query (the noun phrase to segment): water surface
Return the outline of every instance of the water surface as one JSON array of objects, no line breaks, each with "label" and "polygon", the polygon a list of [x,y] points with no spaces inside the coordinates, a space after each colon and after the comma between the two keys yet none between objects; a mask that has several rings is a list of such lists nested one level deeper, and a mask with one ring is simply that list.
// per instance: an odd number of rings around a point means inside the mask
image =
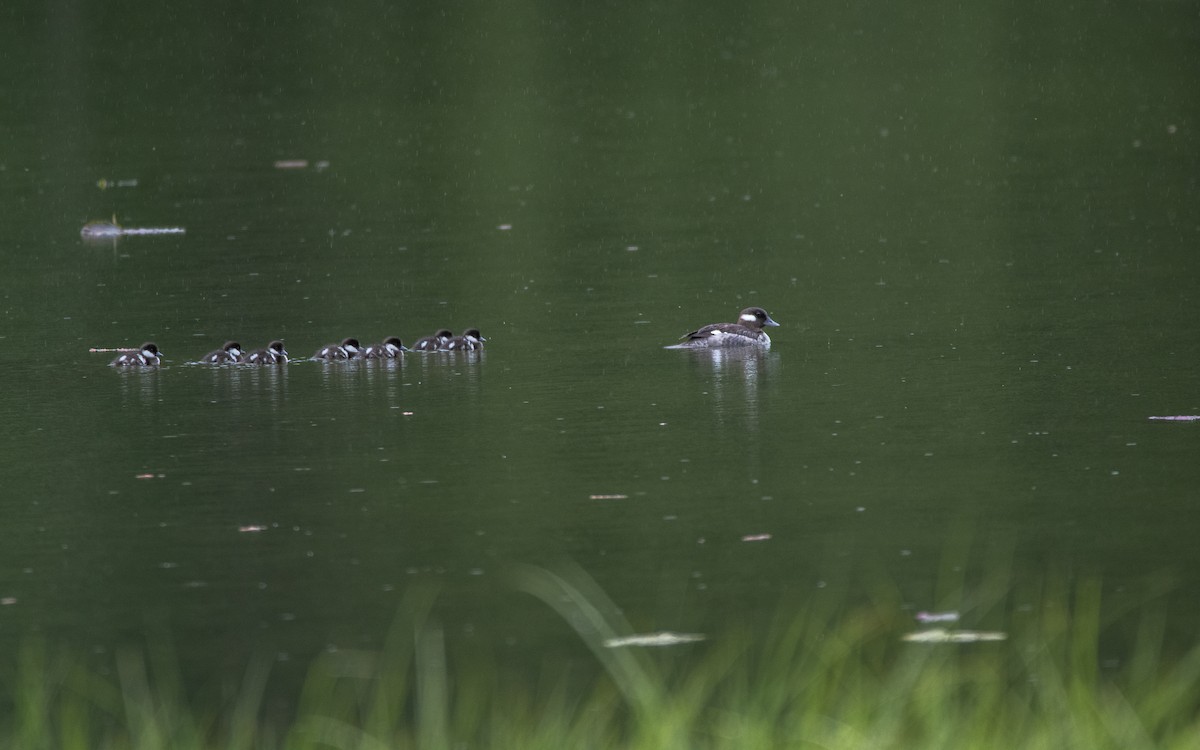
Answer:
[{"label": "water surface", "polygon": [[[0,119],[12,147],[0,165],[8,221],[2,263],[5,460],[2,637],[11,644],[36,631],[99,652],[165,629],[199,671],[258,652],[302,664],[322,649],[378,645],[407,590],[436,585],[449,632],[542,659],[576,638],[543,606],[509,588],[510,564],[578,562],[642,630],[714,631],[814,596],[863,597],[883,580],[914,610],[939,606],[947,575],[978,576],[1000,563],[1018,580],[1053,568],[1103,574],[1110,602],[1137,603],[1148,581],[1173,576],[1172,615],[1195,622],[1197,426],[1149,421],[1151,415],[1200,414],[1195,386],[1197,245],[1196,18],[1179,5],[1141,4],[1082,15],[1029,3],[865,13],[855,6],[804,8],[768,2],[725,11],[614,3],[552,15],[522,3],[422,10],[321,6],[199,13],[116,5],[64,15],[17,14],[23,33],[3,54],[9,103]],[[399,365],[215,370],[186,364],[231,336],[252,347],[281,336],[300,358],[341,337],[414,339],[442,326],[482,328],[489,348],[476,358],[410,355]],[[726,319],[753,303],[780,321],[771,351],[756,356],[715,356],[661,349],[695,326]],[[169,359],[158,373],[114,373],[90,347],[131,346],[154,339]],[[124,226],[186,226],[187,235],[82,243],[80,226],[115,215]]]}]

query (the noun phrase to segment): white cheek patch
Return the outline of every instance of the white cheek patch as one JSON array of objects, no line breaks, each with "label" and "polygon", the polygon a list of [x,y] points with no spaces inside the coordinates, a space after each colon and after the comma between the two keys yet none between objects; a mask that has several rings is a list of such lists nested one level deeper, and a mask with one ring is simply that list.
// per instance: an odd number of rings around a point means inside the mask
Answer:
[{"label": "white cheek patch", "polygon": [[748,322],[754,322],[758,319],[755,315],[745,314],[740,316],[740,320]]}]

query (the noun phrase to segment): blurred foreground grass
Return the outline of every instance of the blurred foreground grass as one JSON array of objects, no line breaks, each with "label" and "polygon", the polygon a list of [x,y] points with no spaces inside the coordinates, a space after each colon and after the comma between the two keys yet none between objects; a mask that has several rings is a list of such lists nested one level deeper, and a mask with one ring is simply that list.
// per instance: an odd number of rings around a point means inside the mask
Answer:
[{"label": "blurred foreground grass", "polygon": [[589,685],[503,674],[491,660],[447,653],[429,592],[410,597],[382,652],[334,652],[314,660],[292,718],[282,726],[263,720],[262,701],[269,670],[266,663],[249,665],[239,691],[223,707],[188,706],[170,654],[120,652],[112,677],[104,677],[40,641],[19,653],[12,701],[0,727],[0,748],[175,750],[262,748],[377,750],[399,748],[548,748],[711,749],[784,748],[1156,748],[1200,748],[1200,647],[1165,653],[1163,618],[1149,611],[1132,615],[1133,629],[1120,628],[1121,656],[1102,670],[1099,656],[1105,629],[1098,582],[1042,581],[1022,611],[1013,611],[1002,593],[980,606],[1003,641],[976,643],[912,643],[902,637],[917,629],[889,592],[857,605],[782,607],[770,626],[664,649],[605,646],[631,632],[610,601],[583,573],[524,568],[514,574],[515,585],[557,609],[594,652],[604,674]]}]

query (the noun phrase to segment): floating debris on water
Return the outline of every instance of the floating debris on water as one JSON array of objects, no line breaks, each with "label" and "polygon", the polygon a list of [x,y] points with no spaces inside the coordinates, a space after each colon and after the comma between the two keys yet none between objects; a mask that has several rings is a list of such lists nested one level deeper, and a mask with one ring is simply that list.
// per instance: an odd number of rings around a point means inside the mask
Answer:
[{"label": "floating debris on water", "polygon": [[925,623],[950,622],[957,622],[961,615],[956,611],[934,612],[928,612],[922,611],[915,614],[915,618],[918,622]]},{"label": "floating debris on water", "polygon": [[647,647],[663,647],[706,640],[705,634],[683,633],[676,633],[665,631],[656,633],[646,634],[637,634],[629,636],[606,639],[602,644],[607,648],[617,648],[634,646]]},{"label": "floating debris on water", "polygon": [[1007,639],[1007,633],[994,631],[947,630],[939,628],[911,632],[903,636],[902,640],[909,642],[938,644],[943,643],[966,643],[1003,641]]},{"label": "floating debris on water", "polygon": [[115,219],[109,221],[104,220],[87,222],[80,231],[81,237],[85,240],[108,240],[131,235],[171,235],[186,234],[186,229],[182,227],[164,227],[126,228],[119,225]]},{"label": "floating debris on water", "polygon": [[[289,170],[294,170],[307,169],[310,165],[310,161],[306,159],[284,159],[273,162],[274,169]],[[329,160],[320,160],[312,163],[313,168],[318,172],[327,169],[330,165]]]},{"label": "floating debris on water", "polygon": [[238,527],[238,531],[243,533],[260,532],[264,531],[268,528],[263,525],[246,525]]},{"label": "floating debris on water", "polygon": [[112,180],[101,178],[96,183],[98,188],[102,190],[113,188],[132,188],[138,186],[138,179],[122,179]]},{"label": "floating debris on water", "polygon": [[770,540],[773,536],[768,533],[757,534],[745,535],[741,537],[741,541],[746,542],[753,542]]},{"label": "floating debris on water", "polygon": [[81,236],[85,239],[104,239],[117,237],[121,236],[122,232],[121,227],[114,222],[100,221],[93,221],[85,224],[81,230]]},{"label": "floating debris on water", "polygon": [[629,498],[627,494],[593,494],[589,495],[589,500],[614,500],[625,499]]},{"label": "floating debris on water", "polygon": [[1200,421],[1200,415],[1174,415],[1172,416],[1151,416],[1147,418],[1151,420],[1168,421]]}]

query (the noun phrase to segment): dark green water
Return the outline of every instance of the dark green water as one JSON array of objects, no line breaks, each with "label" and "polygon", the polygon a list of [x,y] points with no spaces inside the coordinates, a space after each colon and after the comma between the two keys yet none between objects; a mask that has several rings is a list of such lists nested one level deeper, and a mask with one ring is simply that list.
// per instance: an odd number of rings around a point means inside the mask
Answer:
[{"label": "dark green water", "polygon": [[[99,652],[165,629],[189,662],[239,665],[255,651],[302,663],[323,649],[378,645],[408,588],[437,585],[448,630],[538,659],[575,638],[549,610],[506,584],[510,564],[576,561],[621,605],[637,629],[713,630],[772,611],[782,597],[860,596],[883,576],[914,609],[935,608],[947,550],[964,549],[969,579],[999,557],[1018,580],[1054,568],[1103,574],[1111,601],[1137,602],[1144,581],[1173,576],[1172,614],[1194,623],[1200,564],[1200,424],[1151,422],[1149,416],[1200,414],[1196,378],[1200,249],[1200,30],[1194,7],[1181,3],[1108,4],[1085,12],[1015,1],[909,9],[760,2],[725,9],[609,2],[571,10],[525,2],[414,9],[390,4],[173,8],[126,4],[3,11],[19,33],[2,49],[0,192],[6,219],[0,261],[3,464],[0,636],[8,647],[32,633]],[[297,357],[344,336],[416,338],[442,326],[481,328],[490,346],[479,360],[410,357],[398,368],[343,368],[300,362],[276,371],[216,371],[184,364],[231,337],[255,347],[281,336]],[[730,318],[754,303],[782,323],[764,357],[717,358],[661,349],[694,326]],[[149,338],[169,359],[159,373],[117,374],[90,347],[133,346]],[[126,226],[186,226],[187,235],[83,244],[80,226],[115,215]]]}]

